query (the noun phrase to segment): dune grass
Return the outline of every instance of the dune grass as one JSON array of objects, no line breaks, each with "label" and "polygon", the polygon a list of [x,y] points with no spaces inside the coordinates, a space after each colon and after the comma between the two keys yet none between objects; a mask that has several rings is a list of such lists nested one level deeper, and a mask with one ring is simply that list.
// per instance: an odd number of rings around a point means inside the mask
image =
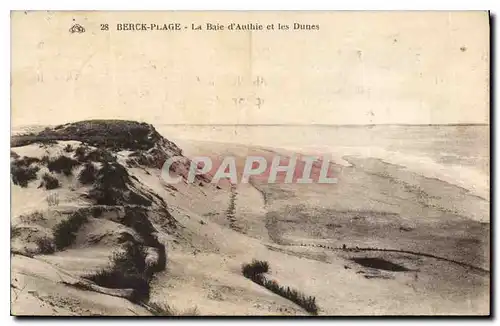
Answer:
[{"label": "dune grass", "polygon": [[192,308],[182,311],[180,311],[167,304],[165,304],[154,302],[150,302],[144,305],[148,311],[152,313],[152,315],[157,316],[198,316],[199,314],[197,307]]},{"label": "dune grass", "polygon": [[242,267],[242,274],[247,278],[258,284],[283,297],[295,303],[303,308],[308,312],[315,315],[318,313],[318,307],[314,296],[307,296],[299,291],[288,286],[283,286],[278,284],[277,281],[268,279],[262,274],[269,272],[269,263],[265,261],[254,260],[249,264],[244,264]]}]

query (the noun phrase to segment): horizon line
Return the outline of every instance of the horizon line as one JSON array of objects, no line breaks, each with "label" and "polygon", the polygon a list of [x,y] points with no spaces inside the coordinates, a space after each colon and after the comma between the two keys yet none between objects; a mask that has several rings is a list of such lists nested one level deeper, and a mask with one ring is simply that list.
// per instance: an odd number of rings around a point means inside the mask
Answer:
[{"label": "horizon line", "polygon": [[430,124],[406,124],[402,123],[372,124],[307,124],[244,124],[228,124],[224,123],[204,124],[175,123],[152,123],[153,125],[170,126],[274,126],[291,127],[296,126],[307,127],[311,126],[326,127],[361,127],[384,126],[489,126],[489,123],[452,123]]}]

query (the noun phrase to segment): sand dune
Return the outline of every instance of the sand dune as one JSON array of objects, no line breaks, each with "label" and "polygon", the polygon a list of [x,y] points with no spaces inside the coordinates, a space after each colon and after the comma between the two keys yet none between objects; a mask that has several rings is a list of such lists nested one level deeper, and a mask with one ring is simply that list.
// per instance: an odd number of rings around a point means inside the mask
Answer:
[{"label": "sand dune", "polygon": [[[139,315],[164,314],[236,315],[309,315],[303,307],[259,285],[242,275],[241,266],[255,259],[266,261],[271,265],[266,278],[315,298],[319,315],[444,314],[489,314],[489,202],[445,181],[424,177],[374,158],[342,157],[350,166],[340,166],[339,184],[333,185],[268,184],[255,177],[250,184],[212,184],[203,178],[192,184],[167,185],[162,179],[159,167],[167,157],[182,153],[187,157],[198,154],[234,155],[242,159],[249,154],[273,155],[274,149],[233,144],[186,141],[175,144],[160,136],[151,125],[111,121],[99,123],[97,130],[115,135],[130,134],[130,138],[103,140],[94,134],[95,124],[66,125],[31,139],[15,138],[11,155],[12,174],[12,314],[17,315]],[[58,180],[58,186],[49,190],[46,174]],[[188,159],[173,172],[185,176]],[[80,176],[85,169],[92,176],[89,180]],[[157,305],[171,309],[160,312],[153,308]],[[55,162],[66,156],[61,167]]]}]

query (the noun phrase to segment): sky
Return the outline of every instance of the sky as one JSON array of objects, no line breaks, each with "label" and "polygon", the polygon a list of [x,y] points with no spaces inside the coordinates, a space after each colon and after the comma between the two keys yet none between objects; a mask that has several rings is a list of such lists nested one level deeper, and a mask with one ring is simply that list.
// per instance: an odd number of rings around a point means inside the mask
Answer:
[{"label": "sky", "polygon": [[[251,13],[237,12],[21,12],[12,12],[11,93],[12,125],[55,124],[86,119],[112,118],[137,120],[157,124],[414,124],[489,123],[489,20],[486,12],[258,12]],[[264,31],[194,31],[191,25],[246,23],[262,23]],[[180,31],[117,31],[117,24],[128,23],[162,24],[179,22],[184,28]],[[320,30],[293,30],[293,23],[318,25]],[[69,28],[76,23],[83,25],[85,33],[70,33]],[[278,24],[291,26],[289,30],[277,30]],[[109,30],[101,30],[101,24],[108,24]],[[271,23],[275,30],[266,30]]]}]

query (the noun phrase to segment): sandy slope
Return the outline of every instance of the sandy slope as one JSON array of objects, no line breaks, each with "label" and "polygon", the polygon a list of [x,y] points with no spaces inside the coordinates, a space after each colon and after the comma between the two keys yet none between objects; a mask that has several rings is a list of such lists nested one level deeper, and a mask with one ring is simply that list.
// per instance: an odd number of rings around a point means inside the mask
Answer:
[{"label": "sandy slope", "polygon": [[[196,307],[201,315],[307,315],[302,308],[243,277],[240,266],[255,258],[268,261],[271,267],[268,277],[316,297],[320,315],[435,314],[488,314],[489,310],[489,223],[477,222],[476,215],[485,214],[483,202],[454,186],[406,175],[395,167],[352,158],[353,167],[343,168],[339,185],[268,185],[258,182],[232,188],[223,183],[218,187],[208,183],[167,185],[161,179],[159,169],[147,167],[127,167],[141,191],[153,192],[164,200],[177,226],[173,228],[161,215],[147,215],[157,231],[159,241],[167,247],[167,267],[152,278],[150,302],[168,303],[180,312]],[[11,249],[24,255],[14,254],[12,262],[12,313],[17,315],[32,314],[64,315],[68,314],[141,315],[150,314],[145,308],[126,299],[122,290],[94,287],[90,290],[68,285],[82,282],[82,276],[106,267],[113,252],[119,249],[118,237],[123,231],[139,238],[133,230],[117,222],[110,212],[102,218],[92,218],[79,230],[75,241],[70,247],[52,254],[26,254],[26,248],[33,247],[33,239],[27,236],[13,238]],[[61,177],[63,187],[55,190],[38,189],[35,181],[25,189],[12,184],[12,227],[25,227],[34,236],[51,233],[63,210],[93,206],[80,197],[89,190],[73,179]],[[250,153],[273,154],[257,148],[201,142],[178,143],[186,155],[232,153],[241,157]],[[379,258],[405,267],[406,271],[389,271],[355,263],[356,258]],[[20,156],[41,156],[52,150],[60,151],[66,144],[62,142],[47,149],[34,145],[13,148]],[[61,201],[56,207],[48,206],[46,196],[56,191]],[[36,210],[43,214],[37,221],[22,219]],[[365,251],[363,247],[402,250],[408,252]],[[363,248],[359,250],[341,250],[344,243],[349,248]],[[118,161],[125,163],[126,153]],[[423,256],[418,253],[433,255],[440,258]],[[233,199],[235,209],[230,212]]]},{"label": "sandy slope", "polygon": [[[434,180],[419,180],[414,176],[402,176],[402,171],[390,171],[384,164],[382,172],[388,175],[400,174],[398,180],[409,180],[405,182],[389,183],[386,176],[376,176],[373,171],[380,167],[368,161],[369,168],[362,169],[359,164],[349,169],[343,169],[340,183],[334,186],[316,185],[270,185],[255,183],[261,192],[268,192],[270,200],[266,203],[252,195],[256,191],[246,184],[237,186],[236,209],[237,222],[244,231],[224,229],[224,239],[231,238],[231,249],[224,248],[229,264],[228,269],[238,272],[238,264],[253,257],[269,260],[274,275],[280,283],[292,285],[309,294],[316,296],[323,314],[484,314],[488,312],[489,260],[489,224],[477,222],[475,216],[483,211],[474,208],[487,205],[472,195],[464,194],[462,189]],[[212,149],[236,154],[247,153],[248,149],[235,145],[185,142],[184,152],[192,155]],[[385,259],[411,269],[406,272],[393,272],[361,266],[350,259],[360,257],[372,257]],[[349,247],[393,249],[417,253],[365,251],[356,252],[303,246],[313,244],[340,249],[344,243]],[[218,275],[218,263],[209,275]],[[440,191],[441,197],[424,198]],[[254,214],[248,214],[248,207],[253,207]],[[423,256],[418,253],[433,255],[440,258]],[[258,153],[260,149],[252,149],[253,154]],[[459,263],[479,267],[470,268]],[[245,237],[244,245],[238,246]],[[352,158],[350,163],[359,162]],[[215,238],[220,238],[217,230]],[[263,230],[268,236],[262,236]]]}]

